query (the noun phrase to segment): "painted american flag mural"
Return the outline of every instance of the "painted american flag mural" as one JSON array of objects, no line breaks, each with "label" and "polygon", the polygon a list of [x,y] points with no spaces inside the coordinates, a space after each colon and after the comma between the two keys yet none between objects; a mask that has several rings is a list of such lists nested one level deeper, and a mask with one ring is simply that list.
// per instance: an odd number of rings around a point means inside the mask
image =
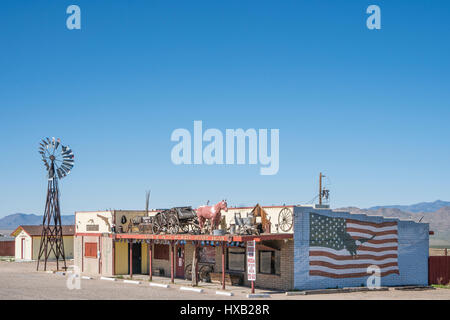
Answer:
[{"label": "painted american flag mural", "polygon": [[399,274],[398,259],[398,222],[385,222],[377,223],[338,217],[331,217],[314,213],[310,213],[309,269],[309,275],[333,278],[352,278],[369,276],[366,268],[375,264],[381,269],[381,277],[391,274]]}]

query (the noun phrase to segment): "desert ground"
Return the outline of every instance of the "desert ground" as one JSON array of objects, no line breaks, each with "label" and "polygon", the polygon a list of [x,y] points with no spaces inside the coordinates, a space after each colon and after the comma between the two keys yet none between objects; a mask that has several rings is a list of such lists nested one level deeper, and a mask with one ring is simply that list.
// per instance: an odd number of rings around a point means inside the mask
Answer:
[{"label": "desert ground", "polygon": [[[228,287],[227,291],[232,292],[233,296],[216,295],[216,291],[220,289],[218,284],[201,284],[202,293],[183,291],[179,288],[187,285],[187,281],[175,279],[175,284],[171,284],[169,288],[151,287],[145,277],[141,279],[141,284],[124,283],[122,279],[115,281],[102,280],[98,277],[89,280],[81,279],[80,289],[68,289],[67,284],[68,275],[36,271],[36,262],[10,262],[0,261],[0,299],[22,300],[29,299],[86,300],[102,299],[112,300],[116,299],[147,300],[175,300],[179,299],[192,300],[219,300],[246,299],[250,289],[243,287]],[[425,300],[450,300],[450,289],[442,289],[415,291],[404,291],[391,289],[387,291],[342,293],[286,296],[285,292],[279,292],[257,289],[256,293],[270,294],[270,299],[293,300],[315,300],[319,299],[334,300],[391,300],[404,299],[409,300],[414,299]],[[164,283],[169,283],[169,279],[155,277],[153,282]],[[55,270],[55,263],[49,263],[47,270]]]}]

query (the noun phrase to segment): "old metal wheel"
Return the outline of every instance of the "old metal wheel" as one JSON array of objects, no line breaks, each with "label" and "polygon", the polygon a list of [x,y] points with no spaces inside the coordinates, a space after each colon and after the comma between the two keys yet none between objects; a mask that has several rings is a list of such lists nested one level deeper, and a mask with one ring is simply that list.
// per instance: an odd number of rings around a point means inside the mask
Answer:
[{"label": "old metal wheel", "polygon": [[153,222],[151,226],[152,233],[155,234],[159,234],[161,231],[161,229],[158,222],[155,220],[157,219],[153,220]]},{"label": "old metal wheel", "polygon": [[293,215],[292,210],[286,207],[285,206],[280,212],[278,216],[278,223],[280,228],[283,232],[287,232],[291,230],[293,225]]},{"label": "old metal wheel", "polygon": [[192,264],[188,264],[185,268],[185,280],[192,280]]},{"label": "old metal wheel", "polygon": [[212,267],[209,266],[209,265],[205,265],[201,267],[199,271],[199,279],[204,282],[211,282],[211,279],[210,274],[212,271]]},{"label": "old metal wheel", "polygon": [[167,230],[169,234],[177,234],[179,230],[179,223],[178,218],[174,215],[170,215],[167,222]]},{"label": "old metal wheel", "polygon": [[194,234],[200,234],[201,232],[200,228],[198,224],[192,223],[191,226],[191,232]]},{"label": "old metal wheel", "polygon": [[180,228],[183,233],[189,233],[190,229],[190,228],[188,223],[184,223],[180,225]]}]

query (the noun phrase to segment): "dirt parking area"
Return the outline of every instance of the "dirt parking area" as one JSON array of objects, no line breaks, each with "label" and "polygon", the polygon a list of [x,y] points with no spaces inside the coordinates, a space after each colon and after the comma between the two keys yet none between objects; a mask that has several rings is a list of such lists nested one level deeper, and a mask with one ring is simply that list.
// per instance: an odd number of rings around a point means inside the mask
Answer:
[{"label": "dirt parking area", "polygon": [[[36,271],[36,262],[6,262],[0,261],[0,299],[9,299],[16,300],[27,299],[90,300],[101,299],[112,300],[116,299],[133,300],[205,300],[222,300],[247,299],[249,288],[239,287],[233,287],[227,288],[227,292],[231,292],[234,296],[217,295],[216,291],[220,289],[218,285],[212,284],[201,285],[202,293],[179,290],[183,286],[188,286],[187,281],[177,280],[169,288],[151,287],[149,282],[143,278],[140,284],[125,283],[120,279],[113,281],[102,280],[98,277],[88,280],[82,279],[80,283],[80,289],[69,289],[67,285],[68,275]],[[450,289],[441,289],[418,291],[403,291],[391,289],[387,291],[342,293],[286,296],[284,292],[276,292],[264,290],[256,290],[256,293],[270,294],[270,299],[293,300],[394,300],[398,299],[405,300],[419,299],[434,300],[450,300]],[[164,278],[155,278],[154,283],[168,284],[170,279]],[[48,264],[48,270],[55,270],[55,263]]]}]

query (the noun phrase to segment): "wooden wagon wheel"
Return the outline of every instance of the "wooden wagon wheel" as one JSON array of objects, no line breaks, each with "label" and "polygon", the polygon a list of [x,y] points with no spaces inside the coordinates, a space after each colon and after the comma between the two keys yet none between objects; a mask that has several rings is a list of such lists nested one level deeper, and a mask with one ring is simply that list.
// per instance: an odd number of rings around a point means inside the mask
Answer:
[{"label": "wooden wagon wheel", "polygon": [[181,231],[184,233],[189,233],[190,227],[189,223],[182,223],[180,226]]},{"label": "wooden wagon wheel", "polygon": [[178,218],[174,215],[170,215],[168,218],[167,223],[167,230],[169,234],[177,234],[179,230],[179,222]]},{"label": "wooden wagon wheel", "polygon": [[213,269],[212,267],[208,265],[205,265],[201,267],[199,271],[199,277],[202,282],[211,282],[211,277],[210,273],[214,270]]},{"label": "wooden wagon wheel", "polygon": [[188,264],[185,268],[185,279],[188,280],[192,280],[192,264]]},{"label": "wooden wagon wheel", "polygon": [[154,221],[151,226],[152,233],[155,234],[159,234],[160,232],[160,228],[157,222],[155,221]]},{"label": "wooden wagon wheel", "polygon": [[278,223],[280,228],[283,232],[287,232],[291,230],[293,225],[293,215],[292,210],[288,209],[290,208],[284,207],[280,212],[278,216]]},{"label": "wooden wagon wheel", "polygon": [[154,216],[156,217],[153,217],[151,225],[151,229],[153,233],[154,234],[158,234],[160,233],[162,228],[161,229],[160,221],[158,216]]},{"label": "wooden wagon wheel", "polygon": [[200,234],[201,232],[198,222],[199,221],[195,221],[190,223],[191,232],[194,234]]}]

